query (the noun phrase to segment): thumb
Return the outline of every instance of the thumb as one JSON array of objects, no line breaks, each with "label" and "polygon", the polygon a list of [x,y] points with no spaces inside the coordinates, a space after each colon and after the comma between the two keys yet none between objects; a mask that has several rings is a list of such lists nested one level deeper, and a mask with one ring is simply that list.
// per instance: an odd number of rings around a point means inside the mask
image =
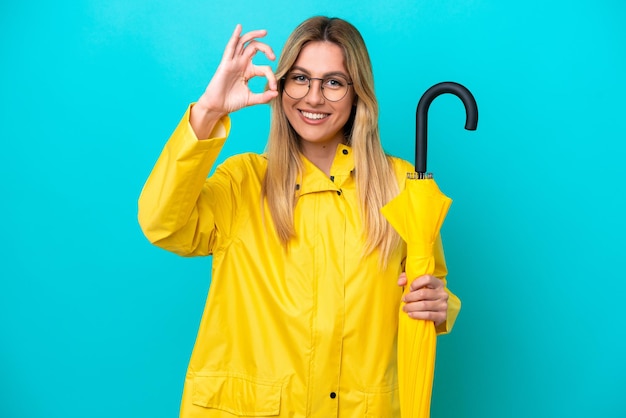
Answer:
[{"label": "thumb", "polygon": [[397,282],[398,286],[405,286],[407,283],[407,276],[405,272],[402,272],[399,277]]},{"label": "thumb", "polygon": [[249,99],[249,104],[251,105],[266,104],[278,96],[278,92],[275,90],[267,90],[266,92],[251,95]]}]

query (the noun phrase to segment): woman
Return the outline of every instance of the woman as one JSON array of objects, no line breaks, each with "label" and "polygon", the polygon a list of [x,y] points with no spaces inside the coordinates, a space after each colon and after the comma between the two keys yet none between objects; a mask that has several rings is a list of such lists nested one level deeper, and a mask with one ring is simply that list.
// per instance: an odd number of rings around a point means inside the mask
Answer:
[{"label": "woman", "polygon": [[[212,282],[186,379],[181,409],[181,417],[284,416],[398,417],[396,346],[399,305],[412,318],[434,321],[439,333],[449,332],[459,309],[459,300],[445,288],[446,269],[440,244],[437,250],[437,268],[434,275],[408,279],[402,272],[406,247],[380,213],[380,208],[403,189],[406,173],[415,171],[409,163],[383,154],[377,127],[378,110],[370,61],[363,39],[357,30],[344,20],[314,17],[301,24],[286,41],[275,76],[270,67],[253,65],[252,59],[259,50],[272,60],[276,58],[271,48],[258,40],[267,33],[262,30],[242,34],[239,24],[228,43],[218,69],[198,102],[190,107],[164,149],[144,187],[139,203],[139,220],[145,234],[156,245],[185,256],[214,255]],[[230,130],[229,114],[244,107],[272,102],[270,135],[266,155],[244,154],[229,158],[206,179]],[[257,75],[267,78],[268,88],[264,93],[252,93],[246,82]],[[413,291],[401,302],[404,285]]]}]

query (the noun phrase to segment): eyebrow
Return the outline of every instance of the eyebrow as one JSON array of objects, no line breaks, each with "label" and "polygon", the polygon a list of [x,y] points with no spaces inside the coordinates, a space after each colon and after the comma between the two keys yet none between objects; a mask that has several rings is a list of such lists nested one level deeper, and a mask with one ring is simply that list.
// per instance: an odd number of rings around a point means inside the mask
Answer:
[{"label": "eyebrow", "polygon": [[[322,78],[326,78],[332,76],[338,76],[336,75],[342,76],[347,79],[349,80],[350,78],[348,75],[340,71],[334,71],[327,73],[323,74]],[[306,75],[310,75],[311,73],[307,70],[304,68],[297,66],[295,66],[291,68],[292,73],[295,70],[299,71],[305,74]]]}]

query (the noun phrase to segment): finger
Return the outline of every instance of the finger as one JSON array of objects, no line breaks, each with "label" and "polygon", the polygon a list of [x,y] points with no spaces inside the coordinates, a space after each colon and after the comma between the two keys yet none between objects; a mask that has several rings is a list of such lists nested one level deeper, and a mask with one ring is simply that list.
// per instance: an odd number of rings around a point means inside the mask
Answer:
[{"label": "finger", "polygon": [[266,78],[268,82],[268,86],[270,90],[277,90],[277,80],[275,74],[270,66],[255,66],[255,76],[262,76]]},{"label": "finger", "polygon": [[429,312],[437,314],[447,314],[447,302],[443,301],[431,301],[421,300],[423,301],[407,303],[402,306],[402,310],[407,313],[411,313],[416,314],[422,313]]},{"label": "finger", "polygon": [[272,69],[268,66],[259,66],[253,65],[251,72],[246,73],[244,80],[246,83],[254,77],[264,77],[267,79],[269,90],[277,90],[277,80],[275,75]]},{"label": "finger", "polygon": [[436,302],[430,301],[420,301],[418,302],[414,302],[405,304],[402,308],[403,311],[408,313],[431,312],[443,312],[442,305]]},{"label": "finger", "polygon": [[443,287],[443,282],[435,276],[429,275],[424,275],[417,278],[411,282],[410,289],[413,291],[424,287],[435,288]]},{"label": "finger", "polygon": [[412,319],[420,320],[431,321],[437,326],[445,321],[447,317],[445,313],[434,312],[430,312],[426,311],[427,312],[410,312],[406,314]]},{"label": "finger", "polygon": [[397,282],[398,286],[404,286],[408,283],[407,276],[405,272],[402,272],[399,277]]},{"label": "finger", "polygon": [[267,104],[273,99],[278,96],[278,92],[275,90],[268,90],[262,93],[250,95],[248,103],[250,105]]},{"label": "finger", "polygon": [[235,51],[237,47],[240,35],[242,31],[242,27],[241,24],[237,24],[226,46],[223,56],[223,58],[227,59],[231,59],[235,56]]},{"label": "finger", "polygon": [[253,39],[265,37],[268,31],[264,30],[256,30],[248,32],[240,37],[238,41],[237,46],[235,53],[237,55],[241,55],[247,47],[247,43],[253,40]]},{"label": "finger", "polygon": [[264,43],[255,40],[248,43],[245,48],[243,52],[243,56],[251,60],[255,56],[258,51],[260,51],[264,53],[268,59],[273,60],[276,58],[275,54],[270,46]]},{"label": "finger", "polygon": [[447,301],[449,297],[448,293],[442,290],[436,289],[422,288],[417,290],[409,292],[403,297],[403,301],[406,303],[422,301]]}]

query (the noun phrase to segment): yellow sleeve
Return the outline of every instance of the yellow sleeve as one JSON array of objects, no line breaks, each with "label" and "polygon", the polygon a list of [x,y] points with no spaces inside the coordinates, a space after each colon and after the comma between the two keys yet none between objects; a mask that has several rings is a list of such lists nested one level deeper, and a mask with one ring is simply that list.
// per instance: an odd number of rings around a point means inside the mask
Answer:
[{"label": "yellow sleeve", "polygon": [[441,237],[438,237],[434,253],[435,253],[435,271],[433,275],[443,280],[446,292],[449,294],[447,317],[446,321],[441,324],[436,328],[437,334],[446,334],[451,331],[461,308],[461,302],[459,298],[448,289],[446,275],[447,277],[447,270]]},{"label": "yellow sleeve", "polygon": [[223,117],[216,125],[208,140],[198,140],[189,122],[189,118],[191,106],[189,106],[184,116],[166,144],[144,186],[138,201],[138,220],[143,232],[150,242],[160,247],[183,256],[206,255],[211,253],[215,235],[215,206],[225,204],[213,196],[206,198],[207,192],[204,187],[208,174],[213,166],[225,142],[230,130],[230,120],[228,116]]}]

